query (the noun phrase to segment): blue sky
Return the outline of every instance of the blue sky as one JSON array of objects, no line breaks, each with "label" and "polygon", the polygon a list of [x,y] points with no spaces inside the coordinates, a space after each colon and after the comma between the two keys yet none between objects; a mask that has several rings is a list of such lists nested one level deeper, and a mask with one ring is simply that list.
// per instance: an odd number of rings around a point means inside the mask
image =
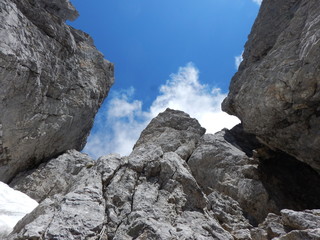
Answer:
[{"label": "blue sky", "polygon": [[107,99],[97,115],[94,127],[84,151],[95,157],[112,152],[128,154],[133,144],[139,136],[140,132],[152,118],[167,107],[180,108],[199,120],[201,124],[212,132],[223,127],[229,127],[236,122],[233,118],[229,118],[220,112],[220,104],[228,90],[230,80],[236,70],[235,58],[241,54],[252,25],[259,9],[260,0],[164,0],[160,1],[150,0],[97,0],[93,1],[81,0],[73,0],[72,2],[81,15],[75,22],[69,24],[90,34],[94,40],[96,46],[105,56],[109,60],[115,64],[115,83]]}]

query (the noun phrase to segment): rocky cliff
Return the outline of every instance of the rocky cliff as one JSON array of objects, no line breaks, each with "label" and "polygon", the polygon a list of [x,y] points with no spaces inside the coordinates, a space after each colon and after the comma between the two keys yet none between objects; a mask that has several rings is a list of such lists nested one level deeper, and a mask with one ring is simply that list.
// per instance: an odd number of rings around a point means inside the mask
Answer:
[{"label": "rocky cliff", "polygon": [[91,39],[88,35],[65,24],[65,19],[73,20],[79,15],[68,0],[42,1],[20,0],[1,0],[0,5],[0,40],[0,113],[0,180],[7,182],[20,171],[36,166],[42,161],[56,156],[69,149],[81,150],[85,146],[87,136],[92,126],[94,117],[101,103],[106,96],[113,81],[113,65],[104,59],[101,53],[96,50]]},{"label": "rocky cliff", "polygon": [[[317,154],[319,133],[316,123],[318,115],[313,111],[316,107],[317,89],[313,89],[313,95],[304,94],[309,85],[314,87],[318,80],[317,53],[320,27],[318,23],[320,10],[315,0],[264,0],[244,52],[244,61],[232,81],[230,93],[223,106],[228,112],[239,115],[243,123],[230,130],[224,129],[215,134],[206,134],[196,119],[183,112],[169,109],[155,117],[142,133],[129,156],[112,155],[102,156],[95,162],[88,156],[75,150],[63,141],[67,139],[77,146],[79,139],[57,138],[55,144],[67,152],[50,158],[54,144],[47,145],[42,157],[31,146],[35,166],[27,165],[10,170],[10,186],[25,193],[39,202],[39,206],[16,225],[8,240],[47,239],[63,240],[150,239],[169,239],[308,240],[320,239],[320,179]],[[63,41],[67,35],[61,35],[63,28],[73,36],[76,45],[75,52],[87,59],[88,55],[98,62],[92,60],[82,67],[80,60],[69,68],[59,68],[72,82],[74,71],[78,73],[77,83],[90,79],[84,86],[65,92],[63,86],[52,92],[65,96],[59,102],[73,113],[73,103],[80,102],[73,94],[79,90],[94,107],[100,100],[91,90],[98,95],[108,90],[111,82],[101,80],[112,79],[111,65],[102,61],[102,57],[88,42],[88,37],[63,24],[64,19],[76,17],[75,11],[67,1],[20,1],[16,3],[4,0],[7,4],[0,5],[5,9],[12,9],[23,17],[29,16],[27,21],[33,21],[33,27],[45,35],[44,25],[53,30],[63,26],[56,38],[48,35],[59,42]],[[62,115],[54,116],[40,126],[58,126]],[[41,134],[43,129],[39,127],[38,134],[29,139],[46,146]],[[33,15],[43,13],[31,12],[40,8],[46,11],[43,21],[37,22]],[[51,17],[61,23],[50,28],[45,21]],[[14,93],[18,88],[14,85],[0,90],[8,94]],[[51,98],[47,96],[39,109],[45,111],[56,105],[42,105]],[[3,100],[5,111],[14,112],[14,106]],[[23,74],[19,83],[29,83],[33,79]],[[15,107],[23,113],[25,107],[24,102],[16,102]],[[61,50],[61,59],[67,63],[62,66],[69,66],[69,58],[65,58],[65,52]],[[29,118],[25,117],[18,123],[29,124]],[[79,108],[77,114],[85,114],[87,109]],[[290,104],[284,104],[288,95],[292,97]],[[41,96],[41,86],[39,95],[34,92],[29,96]],[[28,146],[22,144],[23,150],[28,151]],[[52,69],[46,69],[53,78]],[[17,25],[7,24],[4,29]],[[29,94],[20,95],[28,100]],[[11,168],[9,159],[5,167]],[[9,22],[11,14],[4,18]],[[304,104],[296,111],[298,104]],[[11,11],[7,10],[0,13],[5,14]],[[107,85],[99,85],[100,80]],[[29,134],[28,128],[22,129]],[[38,76],[39,85],[43,86]]]},{"label": "rocky cliff", "polygon": [[246,131],[254,134],[269,147],[281,150],[308,164],[320,172],[320,91],[320,54],[320,9],[319,0],[267,0],[262,3],[261,9],[245,47],[243,59],[238,72],[232,79],[229,95],[223,104],[223,109],[229,113],[238,116],[241,120]]}]

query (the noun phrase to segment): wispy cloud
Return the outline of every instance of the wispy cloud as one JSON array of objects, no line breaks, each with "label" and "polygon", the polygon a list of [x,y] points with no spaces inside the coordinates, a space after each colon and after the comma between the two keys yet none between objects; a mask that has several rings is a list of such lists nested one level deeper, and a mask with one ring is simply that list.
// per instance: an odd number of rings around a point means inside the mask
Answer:
[{"label": "wispy cloud", "polygon": [[100,109],[95,121],[95,126],[88,139],[88,141],[83,151],[95,158],[111,153],[118,153],[122,155],[126,155],[130,153],[133,146],[142,131],[146,126],[150,120],[150,116],[148,112],[142,111],[142,101],[132,99],[134,95],[134,89],[131,88],[117,92],[112,92],[108,99],[107,105]]},{"label": "wispy cloud", "polygon": [[170,75],[170,78],[165,85],[161,86],[160,90],[160,94],[153,103],[150,109],[150,111],[154,117],[156,115],[160,112],[164,111],[167,107],[184,111],[188,113],[192,117],[198,119],[201,125],[207,129],[207,133],[214,133],[225,127],[229,128],[234,126],[240,120],[221,111],[221,103],[226,96],[226,94],[222,94],[220,88],[211,88],[207,85],[201,84],[199,80],[199,70],[190,62],[187,66],[179,68],[178,73]]},{"label": "wispy cloud", "polygon": [[235,66],[237,71],[240,65],[243,60],[243,55],[242,57],[243,53],[243,51],[239,56],[235,56]]},{"label": "wispy cloud", "polygon": [[262,1],[263,0],[251,0],[254,2],[258,4],[259,5],[261,5]]},{"label": "wispy cloud", "polygon": [[142,101],[134,100],[134,90],[133,88],[113,94],[109,100],[106,108],[101,111],[100,116],[96,121],[97,129],[90,136],[84,151],[95,157],[114,152],[126,155],[130,153],[134,144],[138,138],[142,130],[146,127],[150,120],[169,107],[170,108],[180,110],[187,112],[190,116],[198,119],[201,125],[207,129],[207,133],[213,133],[218,131],[225,127],[230,128],[240,122],[237,118],[229,115],[221,111],[221,102],[227,96],[218,88],[212,88],[199,82],[199,71],[191,62],[184,67],[180,67],[176,74],[172,74],[165,84],[160,87],[159,94],[150,107],[148,111],[142,111]]}]

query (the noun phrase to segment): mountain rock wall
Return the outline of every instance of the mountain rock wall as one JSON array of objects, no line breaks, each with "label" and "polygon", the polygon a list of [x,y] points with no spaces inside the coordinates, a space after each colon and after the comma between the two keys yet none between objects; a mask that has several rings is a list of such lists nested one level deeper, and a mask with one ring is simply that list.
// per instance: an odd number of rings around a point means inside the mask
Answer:
[{"label": "mountain rock wall", "polygon": [[[86,155],[73,150],[66,153],[41,165],[36,169],[21,174],[12,181],[11,187],[21,191],[39,201],[39,206],[17,224],[8,239],[12,240],[35,239],[90,239],[94,240],[103,239],[215,239],[228,240],[236,239],[249,240],[268,239],[272,235],[282,239],[301,234],[320,237],[319,211],[315,210],[303,212],[304,209],[320,208],[319,193],[320,177],[311,167],[282,152],[282,163],[272,167],[265,163],[280,155],[260,144],[253,135],[244,133],[240,125],[231,130],[224,130],[216,134],[204,134],[204,130],[195,119],[180,111],[168,109],[163,113],[159,114],[142,133],[132,153],[125,158],[114,154],[101,157],[95,162]],[[312,185],[306,187],[307,179],[312,180]],[[276,171],[273,175],[269,173]]]},{"label": "mountain rock wall", "polygon": [[244,59],[232,80],[229,94],[222,105],[223,110],[240,118],[246,131],[254,134],[263,142],[273,149],[279,149],[308,164],[320,172],[320,87],[320,6],[318,0],[263,0],[261,9],[253,27],[244,51],[243,58]]},{"label": "mountain rock wall", "polygon": [[79,15],[68,0],[41,1],[25,0],[1,0],[0,5],[0,86],[0,181],[8,182],[12,178],[20,171],[36,166],[42,161],[56,156],[69,149],[81,150],[85,145],[87,137],[92,126],[94,117],[100,105],[107,94],[113,82],[113,65],[104,59],[101,53],[97,51],[93,44],[93,40],[86,34],[65,24],[66,19],[73,20]]},{"label": "mountain rock wall", "polygon": [[[102,157],[92,164],[91,160],[85,155],[72,151],[50,161],[31,173],[26,173],[22,178],[18,178],[13,182],[12,186],[25,192],[30,195],[42,200],[38,208],[18,223],[9,239],[70,239],[102,239],[183,239],[187,238],[200,239],[210,239],[215,238],[232,240],[231,234],[222,228],[207,207],[209,201],[192,175],[190,170],[179,147],[183,145],[187,147],[186,152],[192,152],[200,138],[204,134],[204,130],[195,119],[191,118],[185,113],[168,109],[152,121],[143,133],[132,153],[127,157],[112,155]],[[56,184],[61,190],[56,193]],[[49,169],[51,174],[44,173]],[[36,187],[41,183],[43,188]],[[43,174],[49,178],[43,179]],[[182,125],[173,124],[178,122]]]}]

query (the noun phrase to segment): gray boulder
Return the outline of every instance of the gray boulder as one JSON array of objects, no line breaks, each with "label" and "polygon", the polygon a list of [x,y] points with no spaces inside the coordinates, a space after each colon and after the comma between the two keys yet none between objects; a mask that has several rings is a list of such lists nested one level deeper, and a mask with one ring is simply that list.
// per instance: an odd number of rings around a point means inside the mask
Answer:
[{"label": "gray boulder", "polygon": [[[55,182],[51,182],[51,178],[42,181],[41,184],[49,186],[50,184],[53,189],[56,187],[66,190],[55,194],[49,193],[45,199],[41,201],[37,208],[18,222],[13,231],[13,235],[7,238],[12,239],[88,239],[88,237],[98,235],[98,232],[105,219],[105,202],[103,196],[103,187],[100,174],[96,171],[92,171],[90,167],[84,167],[76,174],[76,178],[72,176],[73,172],[66,173],[52,172],[65,178],[71,175],[71,180],[66,182],[60,181],[61,187]],[[62,157],[76,160],[72,163],[77,163],[76,158],[78,153],[74,152],[70,152]],[[29,177],[28,184],[33,186],[39,183],[36,176],[33,183]],[[61,160],[55,164],[64,164]],[[63,169],[63,165],[57,167]],[[40,189],[41,193],[44,191]]]},{"label": "gray boulder", "polygon": [[74,150],[70,150],[56,158],[51,160],[47,163],[43,163],[36,169],[24,172],[21,173],[17,176],[11,181],[10,186],[26,194],[30,197],[38,202],[42,202],[45,199],[53,196],[57,194],[66,194],[69,190],[72,184],[76,183],[79,174],[84,168],[92,166],[95,162],[88,155],[80,153]]},{"label": "gray boulder", "polygon": [[252,225],[256,225],[262,222],[269,213],[280,213],[280,210],[286,208],[297,210],[320,208],[320,199],[319,201],[320,189],[318,183],[320,183],[320,175],[307,165],[282,152],[275,152],[259,143],[254,135],[248,134],[244,132],[241,125],[239,125],[230,130],[225,129],[215,134],[206,134],[200,140],[196,148],[188,160],[188,164],[191,170],[193,175],[206,194],[216,191],[230,197],[237,202]]},{"label": "gray boulder", "polygon": [[234,239],[240,240],[246,240],[251,239],[251,235],[250,230],[252,226],[249,221],[245,216],[244,210],[240,207],[239,203],[230,197],[217,191],[213,191],[212,193],[208,195],[209,205],[209,209],[212,210],[214,216],[218,220],[222,227],[231,233]]},{"label": "gray boulder", "polygon": [[42,1],[16,0],[2,0],[0,4],[0,66],[1,70],[0,75],[0,181],[8,182],[19,172],[37,166],[40,162],[56,156],[70,149],[81,150],[85,145],[87,136],[92,126],[94,117],[113,82],[113,65],[104,59],[101,53],[96,50],[91,39],[88,35],[65,24],[66,19],[73,20],[79,15],[68,0]]},{"label": "gray boulder", "polygon": [[318,0],[266,0],[262,2],[260,11],[248,39],[243,56],[243,61],[231,82],[229,95],[224,101],[222,105],[223,110],[240,118],[246,131],[257,135],[259,139],[273,149],[279,149],[308,164],[320,172],[320,162],[319,158],[320,150],[320,116],[319,112],[320,96],[319,86],[320,82],[319,54],[320,50],[320,21],[319,17],[320,7]]},{"label": "gray boulder", "polygon": [[[230,141],[232,137],[231,133],[226,129],[214,134],[205,134],[189,159],[188,164],[194,176],[199,184],[204,190],[208,194],[215,190],[236,200],[247,214],[250,221],[254,224],[263,220],[269,212],[276,212],[277,208],[275,202],[271,199],[267,190],[264,186],[259,177],[259,159],[247,156],[245,152],[236,145],[233,145]],[[233,136],[233,142],[236,143],[236,141]],[[258,147],[260,144],[256,143]]]},{"label": "gray boulder", "polygon": [[320,211],[318,210],[292,211],[294,210],[283,209],[281,212],[281,215],[269,214],[265,221],[256,228],[251,229],[252,240],[266,240],[270,239],[285,240],[309,240],[320,239]]}]

